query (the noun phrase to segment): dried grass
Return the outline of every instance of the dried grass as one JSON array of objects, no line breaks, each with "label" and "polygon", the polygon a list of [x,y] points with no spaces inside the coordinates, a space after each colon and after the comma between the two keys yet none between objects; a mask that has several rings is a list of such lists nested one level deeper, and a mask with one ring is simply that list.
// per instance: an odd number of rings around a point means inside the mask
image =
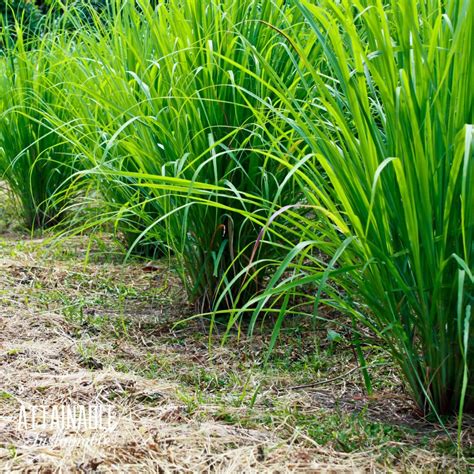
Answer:
[{"label": "dried grass", "polygon": [[[193,412],[189,411],[178,395],[180,388],[177,382],[155,377],[151,379],[132,373],[119,372],[109,363],[117,353],[137,363],[147,355],[147,338],[163,330],[164,321],[184,308],[178,292],[172,293],[179,304],[156,308],[135,304],[125,308],[135,324],[126,340],[120,341],[87,332],[79,339],[73,334],[71,322],[57,308],[43,310],[34,299],[41,292],[53,289],[73,295],[101,292],[98,276],[105,272],[113,278],[143,289],[156,282],[156,276],[142,271],[140,265],[90,265],[84,270],[79,262],[62,262],[44,254],[38,254],[34,244],[19,245],[13,239],[3,242],[6,249],[0,257],[0,368],[0,471],[5,472],[164,472],[240,472],[374,472],[386,467],[379,459],[378,452],[341,453],[331,448],[319,446],[302,432],[293,431],[290,437],[282,435],[289,431],[285,426],[273,431],[265,428],[251,429],[223,422],[208,415],[219,408],[204,404]],[[69,406],[94,404],[113,410],[114,430],[107,425],[88,429],[49,425],[26,429],[19,422],[21,407],[41,406],[46,407]],[[306,406],[309,414],[314,406],[329,407],[337,396],[342,397],[348,388],[344,385],[332,390],[275,392],[270,395],[291,406]],[[438,468],[456,468],[455,460],[418,449],[408,453],[406,459],[400,460],[401,469],[422,470],[434,462]],[[221,358],[223,369],[227,367],[225,349],[217,349],[211,356],[204,345],[191,347],[186,353],[196,364]],[[92,344],[95,349],[94,355],[102,364],[95,370],[86,369],[78,350],[80,343]],[[73,285],[71,281],[83,282],[85,274],[90,276],[91,285]],[[162,347],[163,354],[173,354],[173,348]],[[82,278],[70,280],[74,271]],[[43,290],[34,290],[40,283]]]}]

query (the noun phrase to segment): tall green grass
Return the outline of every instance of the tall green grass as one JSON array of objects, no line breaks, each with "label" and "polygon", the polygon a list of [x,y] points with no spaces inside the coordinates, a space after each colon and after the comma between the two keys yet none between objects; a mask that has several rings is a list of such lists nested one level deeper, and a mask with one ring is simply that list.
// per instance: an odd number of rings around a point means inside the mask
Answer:
[{"label": "tall green grass", "polygon": [[62,218],[61,211],[67,204],[67,187],[69,179],[76,171],[77,160],[73,153],[69,143],[65,142],[55,125],[59,117],[63,128],[73,119],[69,113],[67,101],[67,92],[63,87],[64,78],[63,55],[64,44],[55,44],[55,40],[49,35],[26,42],[22,25],[17,22],[15,43],[8,41],[9,30],[3,32],[7,47],[0,58],[0,179],[5,180],[18,202],[24,223],[29,228],[47,227],[55,224]]},{"label": "tall green grass", "polygon": [[[303,104],[289,93],[283,83],[280,88],[281,101],[286,104],[287,123],[293,128],[295,141],[302,140],[306,146],[289,160],[286,151],[280,148],[277,136],[267,142],[273,158],[293,173],[314,213],[327,218],[325,227],[313,217],[298,217],[304,232],[278,268],[265,293],[249,301],[240,312],[256,306],[252,313],[254,321],[275,294],[290,294],[312,279],[320,287],[315,295],[317,304],[324,292],[339,293],[332,303],[352,315],[356,324],[367,326],[384,342],[398,364],[419,407],[425,412],[435,411],[442,414],[474,409],[472,373],[474,369],[472,307],[474,297],[473,258],[474,207],[473,112],[474,69],[472,60],[474,3],[470,0],[435,2],[390,1],[323,1],[315,3],[302,0],[298,4],[324,53],[324,61],[316,65],[306,54],[303,44],[292,35],[281,34],[296,51],[316,86]],[[329,252],[327,270],[321,273],[317,250]],[[304,252],[305,262],[298,257]]]},{"label": "tall green grass", "polygon": [[[89,175],[94,177],[109,206],[109,213],[115,215],[117,227],[128,237],[132,250],[138,247],[149,249],[147,253],[170,252],[176,257],[180,274],[191,298],[201,309],[213,307],[219,280],[229,278],[248,264],[255,241],[267,215],[279,206],[298,201],[301,191],[286,179],[286,168],[267,158],[264,137],[270,129],[281,136],[282,145],[287,141],[284,130],[279,128],[280,119],[261,102],[261,97],[277,111],[280,100],[267,84],[278,76],[294,94],[304,96],[304,86],[297,81],[296,56],[281,39],[279,33],[264,23],[272,23],[282,30],[291,28],[294,34],[303,37],[306,26],[299,11],[280,0],[263,3],[253,0],[216,2],[188,0],[162,4],[153,10],[146,2],[124,2],[116,4],[115,13],[104,29],[97,20],[95,35],[88,31],[79,40],[75,87],[82,107],[75,112],[84,120],[80,130],[82,135],[70,138],[80,144],[84,159],[89,162]],[[275,68],[268,78],[253,50],[265,51],[264,59]],[[316,56],[316,48],[308,43],[306,50],[310,56]],[[267,247],[269,258],[278,253],[277,248]],[[221,304],[232,306],[232,292]],[[248,292],[254,292],[261,283],[259,279]],[[243,65],[253,73],[242,72]]]},{"label": "tall green grass", "polygon": [[26,38],[32,37],[39,33],[43,24],[45,19],[39,7],[33,1],[23,0],[0,0],[0,26],[3,32],[0,38],[0,47],[6,47],[9,42],[14,40],[16,36],[15,24],[21,23],[23,29],[22,36]]}]

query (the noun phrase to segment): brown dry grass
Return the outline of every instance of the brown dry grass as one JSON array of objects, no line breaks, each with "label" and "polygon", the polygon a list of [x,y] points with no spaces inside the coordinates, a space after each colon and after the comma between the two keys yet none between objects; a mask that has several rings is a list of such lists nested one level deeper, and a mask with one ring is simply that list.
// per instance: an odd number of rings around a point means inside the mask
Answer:
[{"label": "brown dry grass", "polygon": [[[451,454],[444,454],[429,448],[444,434],[428,423],[415,420],[412,408],[406,396],[396,392],[401,387],[391,367],[383,368],[387,388],[371,400],[364,397],[357,372],[343,377],[328,386],[309,387],[305,390],[289,388],[303,382],[298,371],[290,372],[277,365],[264,372],[259,366],[265,338],[261,337],[208,350],[206,330],[201,321],[175,326],[190,311],[175,276],[163,269],[145,273],[141,264],[122,265],[109,255],[85,266],[82,258],[87,240],[71,240],[56,248],[45,247],[43,241],[23,241],[20,236],[11,235],[0,239],[0,468],[3,472],[283,472],[374,472],[378,470],[468,470],[468,465]],[[321,421],[323,428],[336,409],[350,413],[365,410],[364,420],[382,420],[389,412],[392,424],[420,424],[412,436],[363,444],[347,452],[335,443],[319,443],[309,431],[295,422],[299,416]],[[114,429],[106,425],[91,429],[44,425],[33,429],[19,425],[21,407],[49,407],[93,404],[112,408]],[[346,372],[350,366],[336,367],[331,360],[319,373],[312,372],[310,377],[330,378]],[[436,431],[430,442],[420,445],[419,438]],[[471,444],[472,429],[466,426],[466,445]],[[341,355],[340,363],[351,364],[351,356]],[[289,362],[302,355],[285,353]],[[315,350],[309,344],[303,352]]]}]

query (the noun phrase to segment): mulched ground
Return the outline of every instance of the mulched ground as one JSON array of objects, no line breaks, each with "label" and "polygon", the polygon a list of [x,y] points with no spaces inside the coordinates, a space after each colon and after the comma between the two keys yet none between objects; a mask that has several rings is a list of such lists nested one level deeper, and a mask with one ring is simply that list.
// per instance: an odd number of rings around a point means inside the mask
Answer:
[{"label": "mulched ground", "polygon": [[[53,248],[42,240],[31,241],[19,235],[11,234],[0,238],[0,471],[5,472],[272,472],[374,472],[382,470],[469,470],[469,465],[455,457],[397,441],[388,442],[402,458],[380,457],[386,445],[346,452],[331,444],[320,445],[303,430],[295,429],[279,414],[279,426],[256,421],[271,416],[277,406],[294,407],[307,416],[336,409],[348,413],[363,412],[366,418],[395,425],[410,425],[415,429],[414,439],[424,434],[438,435],[439,428],[419,419],[407,396],[391,387],[370,399],[364,396],[357,372],[345,375],[350,367],[328,369],[324,377],[336,378],[333,383],[300,387],[298,377],[276,369],[268,376],[255,370],[263,342],[258,339],[209,350],[202,320],[176,326],[176,322],[191,314],[177,278],[163,267],[145,272],[142,264],[134,263],[125,266],[111,254],[84,264],[88,240],[77,238]],[[94,426],[95,413],[86,413],[81,426],[74,427],[72,423],[48,423],[34,426],[29,418],[35,407],[42,407],[53,419],[55,407],[101,407],[109,416]],[[252,388],[241,405],[235,403],[236,395],[242,392],[242,380]],[[472,447],[472,427],[466,425],[465,444]],[[223,378],[230,387],[218,388]],[[250,411],[247,400],[255,394]],[[244,369],[248,360],[248,376]]]}]

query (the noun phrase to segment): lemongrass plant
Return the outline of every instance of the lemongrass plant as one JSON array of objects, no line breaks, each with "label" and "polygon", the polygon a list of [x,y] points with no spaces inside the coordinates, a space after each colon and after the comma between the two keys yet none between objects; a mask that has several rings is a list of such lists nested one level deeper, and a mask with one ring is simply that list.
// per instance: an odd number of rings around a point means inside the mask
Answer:
[{"label": "lemongrass plant", "polygon": [[[279,99],[275,96],[270,83],[282,79],[295,96],[304,96],[304,86],[298,78],[298,59],[269,23],[283,30],[289,29],[303,41],[306,27],[300,12],[282,0],[262,3],[254,0],[201,2],[197,0],[181,0],[152,7],[146,2],[121,1],[106,28],[97,21],[95,34],[88,30],[80,37],[74,86],[82,100],[74,102],[82,109],[75,111],[83,120],[79,136],[73,137],[90,166],[89,175],[94,177],[107,202],[110,212],[115,213],[117,227],[125,233],[131,242],[131,252],[140,242],[149,248],[168,249],[177,259],[179,271],[191,298],[201,309],[213,306],[219,281],[240,271],[250,260],[254,243],[267,215],[279,206],[296,203],[302,193],[287,177],[286,168],[266,157],[264,137],[270,129],[279,136],[283,147],[287,141],[286,132],[280,128],[277,114]],[[265,51],[264,58],[274,69],[270,76],[262,69],[254,50]],[[306,47],[307,55],[316,57],[317,49],[309,41]],[[269,258],[278,253],[277,247],[265,247]],[[275,109],[271,112],[261,102],[261,96]],[[232,293],[221,304],[232,305]],[[242,64],[252,73],[243,73]],[[247,289],[254,293],[258,284]]]},{"label": "lemongrass plant", "polygon": [[[285,259],[278,265],[266,291],[243,304],[229,323],[229,328],[243,312],[252,311],[252,328],[262,310],[270,310],[277,294],[284,303],[277,312],[291,312],[287,295],[300,292],[311,281],[319,288],[313,293],[315,314],[322,295],[330,294],[332,304],[352,315],[355,323],[368,327],[382,340],[397,362],[420,410],[442,414],[474,410],[473,372],[474,368],[474,326],[471,319],[474,296],[473,264],[474,238],[474,203],[473,112],[474,68],[470,53],[473,37],[474,2],[470,0],[431,2],[364,0],[350,1],[322,0],[317,3],[301,0],[298,4],[323,51],[321,63],[312,62],[298,38],[282,32],[282,38],[296,51],[316,86],[309,93],[308,100],[302,103],[290,95],[282,83],[279,97],[286,108],[287,123],[293,130],[293,140],[303,142],[290,157],[280,149],[277,136],[266,139],[273,159],[286,167],[300,184],[310,208],[324,220],[293,215],[304,230]],[[322,272],[318,251],[328,254],[329,263]],[[262,67],[273,72],[272,65],[265,63]],[[271,233],[273,224],[269,222],[266,231]]]},{"label": "lemongrass plant", "polygon": [[[61,211],[67,204],[68,197],[66,189],[70,178],[76,171],[77,160],[70,147],[53,124],[60,118],[63,127],[72,119],[68,109],[66,93],[63,87],[63,45],[55,45],[53,37],[49,35],[26,42],[22,25],[16,23],[16,42],[3,50],[1,59],[0,80],[0,178],[8,183],[10,189],[20,206],[20,213],[26,226],[30,228],[40,228],[54,225],[62,218]],[[4,31],[4,37],[9,35],[8,31]]]}]

